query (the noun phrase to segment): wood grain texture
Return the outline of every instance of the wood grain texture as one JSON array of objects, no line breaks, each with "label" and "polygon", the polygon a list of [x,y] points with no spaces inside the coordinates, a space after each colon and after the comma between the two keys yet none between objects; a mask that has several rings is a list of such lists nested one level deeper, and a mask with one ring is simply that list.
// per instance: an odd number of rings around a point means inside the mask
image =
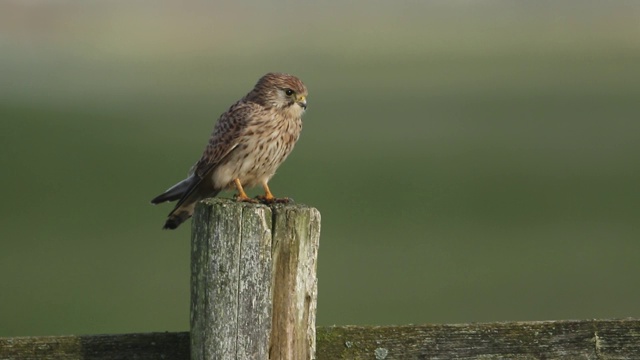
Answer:
[{"label": "wood grain texture", "polygon": [[318,328],[318,338],[317,359],[374,359],[378,360],[407,359],[583,359],[640,359],[640,321],[635,319],[619,320],[551,321],[442,325],[361,327],[353,326]]},{"label": "wood grain texture", "polygon": [[192,234],[191,317],[191,358],[195,360],[226,359],[262,359],[301,360],[313,358],[315,349],[315,319],[317,292],[316,265],[320,226],[320,216],[317,210],[303,205],[273,205],[272,207],[223,199],[209,199],[198,204],[194,217]]},{"label": "wood grain texture", "polygon": [[[317,360],[364,359],[384,360],[399,359],[618,359],[640,359],[640,319],[622,319],[618,320],[577,320],[441,325],[367,326],[337,326],[317,328]],[[150,359],[189,360],[189,332],[139,334],[0,338],[0,360],[45,360],[92,359],[99,360],[132,359],[145,360]]]},{"label": "wood grain texture", "polygon": [[151,333],[107,335],[65,336],[24,337],[6,338],[0,338],[0,360],[6,360],[128,360],[132,359],[139,360],[185,360],[189,359],[189,332],[175,332],[173,333]]},{"label": "wood grain texture", "polygon": [[271,210],[265,206],[250,204],[218,199],[209,199],[198,204],[193,223],[192,239],[191,312],[191,331],[194,335],[191,339],[191,356],[193,360],[267,358],[271,320]]},{"label": "wood grain texture", "polygon": [[272,218],[270,208],[243,207],[242,236],[239,275],[240,275],[238,319],[238,328],[243,330],[238,332],[238,350],[236,354],[236,359],[268,359],[268,346],[271,327],[272,305],[272,285],[271,281],[272,261],[271,255],[272,241]]},{"label": "wood grain texture", "polygon": [[[399,359],[478,359],[521,359],[640,359],[640,319],[621,319],[617,320],[592,320],[492,323],[442,325],[368,326],[317,327],[317,360],[364,359],[384,360]],[[189,360],[189,332],[109,335],[30,337],[0,338],[0,360],[52,360],[83,359],[102,360],[127,359],[145,360],[150,359]]]},{"label": "wood grain texture", "polygon": [[274,206],[273,259],[274,266],[273,275],[273,312],[270,351],[270,359],[303,360],[315,358],[316,335],[315,330],[315,322],[317,303],[317,278],[316,273],[320,231],[320,214],[316,209],[303,206],[290,206]]}]

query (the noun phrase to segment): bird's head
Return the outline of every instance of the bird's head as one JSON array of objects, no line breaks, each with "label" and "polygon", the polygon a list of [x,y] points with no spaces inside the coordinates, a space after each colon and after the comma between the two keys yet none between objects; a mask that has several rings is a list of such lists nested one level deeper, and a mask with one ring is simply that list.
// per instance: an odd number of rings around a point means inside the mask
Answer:
[{"label": "bird's head", "polygon": [[275,108],[289,113],[294,116],[299,117],[306,109],[307,105],[306,98],[308,94],[307,89],[303,82],[295,76],[282,73],[268,73],[259,79],[253,90],[246,96],[247,100],[253,101],[268,108]]}]

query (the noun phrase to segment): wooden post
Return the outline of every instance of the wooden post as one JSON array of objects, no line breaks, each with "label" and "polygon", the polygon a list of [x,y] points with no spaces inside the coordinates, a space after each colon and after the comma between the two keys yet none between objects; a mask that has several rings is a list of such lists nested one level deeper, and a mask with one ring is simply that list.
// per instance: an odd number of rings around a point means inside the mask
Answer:
[{"label": "wooden post", "polygon": [[277,205],[270,207],[215,198],[206,200],[198,204],[194,215],[192,237],[191,308],[191,360],[232,359],[266,359],[291,360],[315,358],[315,314],[317,297],[316,262],[319,241],[320,215],[316,209],[300,205]]}]

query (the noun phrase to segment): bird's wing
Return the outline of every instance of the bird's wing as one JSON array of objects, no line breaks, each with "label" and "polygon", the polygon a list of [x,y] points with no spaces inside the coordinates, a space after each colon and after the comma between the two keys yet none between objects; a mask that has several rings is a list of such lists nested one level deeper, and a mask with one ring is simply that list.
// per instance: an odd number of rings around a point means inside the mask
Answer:
[{"label": "bird's wing", "polygon": [[[194,166],[192,170],[192,176],[196,178],[190,185],[176,205],[174,210],[180,207],[200,185],[203,179],[229,156],[238,146],[247,126],[256,116],[262,112],[262,108],[258,105],[253,103],[245,102],[241,100],[235,104],[226,112],[220,117],[209,140],[209,142],[201,158]],[[211,189],[219,191],[221,189]]]},{"label": "bird's wing", "polygon": [[199,177],[203,178],[219,165],[230,154],[235,150],[240,143],[249,125],[262,117],[263,108],[254,103],[240,101],[232,106],[227,112],[222,115],[215,127],[208,144],[200,160],[195,166],[194,173]]}]

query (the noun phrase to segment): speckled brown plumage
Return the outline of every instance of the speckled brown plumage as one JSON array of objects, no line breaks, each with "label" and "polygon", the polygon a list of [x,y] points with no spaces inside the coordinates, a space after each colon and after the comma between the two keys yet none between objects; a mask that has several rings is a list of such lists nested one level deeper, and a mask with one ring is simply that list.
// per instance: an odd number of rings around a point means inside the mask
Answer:
[{"label": "speckled brown plumage", "polygon": [[222,190],[236,188],[238,192],[238,200],[250,201],[242,188],[263,185],[266,194],[261,199],[268,201],[275,201],[267,184],[279,166],[291,152],[300,135],[302,124],[301,117],[306,108],[307,88],[296,76],[279,73],[270,73],[262,76],[251,91],[221,115],[214,129],[207,146],[201,158],[192,168],[187,178],[152,200],[154,204],[170,201],[179,200],[165,223],[164,229],[173,229],[192,216],[195,205],[201,199],[214,196]]}]

